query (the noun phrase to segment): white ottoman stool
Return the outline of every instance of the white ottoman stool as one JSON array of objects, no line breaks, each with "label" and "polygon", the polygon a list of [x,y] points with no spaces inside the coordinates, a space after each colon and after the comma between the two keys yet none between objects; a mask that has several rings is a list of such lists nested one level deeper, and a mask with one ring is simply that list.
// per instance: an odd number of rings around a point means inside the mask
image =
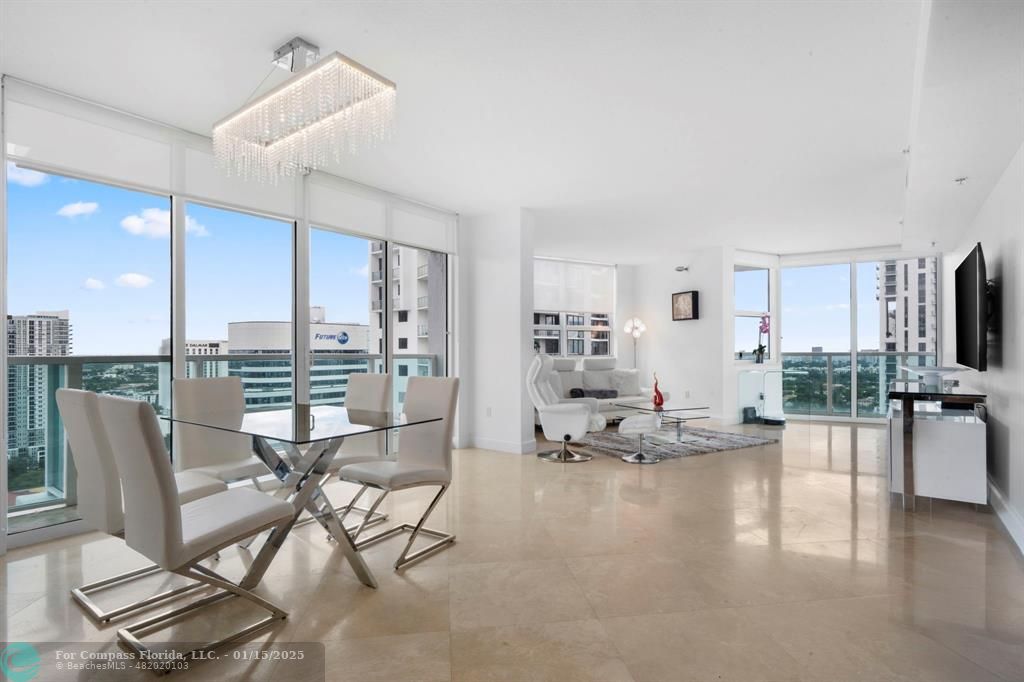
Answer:
[{"label": "white ottoman stool", "polygon": [[618,429],[619,434],[627,434],[638,435],[639,439],[638,451],[631,455],[625,455],[621,457],[622,461],[629,463],[648,464],[658,463],[658,459],[643,452],[643,446],[646,434],[655,432],[660,429],[662,421],[661,415],[657,413],[634,415],[621,420]]}]

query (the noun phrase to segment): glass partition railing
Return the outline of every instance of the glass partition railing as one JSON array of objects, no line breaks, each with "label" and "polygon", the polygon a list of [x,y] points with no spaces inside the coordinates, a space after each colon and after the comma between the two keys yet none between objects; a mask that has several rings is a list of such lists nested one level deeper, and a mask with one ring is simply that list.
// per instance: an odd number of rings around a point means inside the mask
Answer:
[{"label": "glass partition railing", "polygon": [[[76,474],[69,453],[55,398],[57,388],[78,388],[150,402],[158,414],[171,413],[171,356],[156,355],[148,356],[104,356],[10,357],[8,371],[8,435],[7,452],[8,480],[7,501],[13,533],[78,518],[73,509],[77,501]],[[239,376],[242,380],[247,412],[290,406],[293,397],[291,354],[188,355],[185,374],[190,377]],[[318,353],[312,359],[310,390],[312,404],[344,405],[350,374],[383,371],[383,356],[370,354]],[[394,360],[395,388],[393,409],[401,411],[408,376],[434,376],[438,362],[434,355],[401,355]],[[59,519],[45,516],[56,508],[64,508]],[[161,422],[170,446],[169,429]]]},{"label": "glass partition railing", "polygon": [[8,431],[7,454],[8,478],[7,500],[12,532],[75,519],[77,515],[64,513],[41,524],[21,519],[24,514],[61,507],[73,507],[77,500],[75,469],[69,458],[63,427],[55,400],[57,388],[78,388],[150,402],[158,413],[170,412],[169,396],[170,358],[165,356],[73,356],[39,357],[13,356],[8,359]]},{"label": "glass partition railing", "polygon": [[852,400],[853,386],[852,353],[819,352],[815,353],[782,353],[783,369],[804,371],[807,375],[784,375],[784,409],[787,414],[825,416],[881,418],[885,416],[888,403],[887,394],[889,383],[903,374],[899,366],[935,366],[935,355],[925,353],[861,352],[856,355],[856,402]]}]

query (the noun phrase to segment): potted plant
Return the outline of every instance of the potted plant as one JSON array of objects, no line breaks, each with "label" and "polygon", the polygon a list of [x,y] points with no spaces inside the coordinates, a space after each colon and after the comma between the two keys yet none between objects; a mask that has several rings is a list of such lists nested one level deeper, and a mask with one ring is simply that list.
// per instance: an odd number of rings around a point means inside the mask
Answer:
[{"label": "potted plant", "polygon": [[766,347],[762,340],[764,335],[768,334],[770,330],[769,318],[768,314],[763,314],[760,319],[758,341],[758,345],[754,351],[756,364],[763,364],[766,351]]}]

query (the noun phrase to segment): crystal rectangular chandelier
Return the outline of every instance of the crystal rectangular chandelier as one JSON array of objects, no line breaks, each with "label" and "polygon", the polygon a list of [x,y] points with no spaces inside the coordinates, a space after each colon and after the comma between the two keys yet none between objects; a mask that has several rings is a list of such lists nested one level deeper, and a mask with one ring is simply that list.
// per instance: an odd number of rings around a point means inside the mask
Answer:
[{"label": "crystal rectangular chandelier", "polygon": [[340,161],[344,153],[353,153],[390,136],[392,130],[396,95],[396,84],[339,53],[335,52],[297,73],[287,81],[215,124],[213,131],[214,154],[221,168],[245,178],[276,182],[280,176],[291,176],[302,170],[323,168],[331,159]]}]

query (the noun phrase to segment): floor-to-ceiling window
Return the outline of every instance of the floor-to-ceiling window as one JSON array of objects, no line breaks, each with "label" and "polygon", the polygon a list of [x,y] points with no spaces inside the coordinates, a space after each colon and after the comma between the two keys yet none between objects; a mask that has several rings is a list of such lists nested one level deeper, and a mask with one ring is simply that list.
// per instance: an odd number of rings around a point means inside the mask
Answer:
[{"label": "floor-to-ceiling window", "polygon": [[782,313],[781,336],[783,369],[795,371],[784,375],[784,409],[791,413],[851,417],[850,264],[841,264],[783,268],[781,272],[781,291]]},{"label": "floor-to-ceiling window", "polygon": [[55,391],[62,387],[81,388],[148,401],[160,412],[166,411],[168,362],[161,360],[161,346],[170,329],[170,198],[69,177],[48,174],[9,164],[7,185],[8,257],[7,283],[7,441],[8,488],[6,493],[11,533],[76,519],[74,508],[77,500],[76,477],[55,403]]},{"label": "floor-to-ceiling window", "polygon": [[857,415],[864,417],[885,417],[888,402],[886,395],[889,383],[902,373],[900,367],[935,366],[938,351],[937,306],[938,287],[936,258],[931,257],[863,262],[856,264],[858,301],[857,314],[858,357],[857,364]]},{"label": "floor-to-ceiling window", "polygon": [[[392,305],[390,335],[393,358],[392,366],[394,393],[394,409],[399,412],[403,406],[409,376],[443,376],[447,374],[448,316],[448,303],[447,254],[398,244],[391,244],[391,270],[380,284],[376,285],[392,296]],[[371,335],[379,339],[383,332],[382,328],[371,329]]]},{"label": "floor-to-ceiling window", "polygon": [[353,373],[382,372],[380,339],[383,322],[383,310],[373,310],[378,299],[374,294],[383,279],[383,242],[355,236],[332,230],[313,227],[310,231],[309,299],[311,304],[310,325],[310,403],[343,406],[347,395],[349,376]]},{"label": "floor-to-ceiling window", "polygon": [[[186,349],[189,376],[237,376],[241,378],[247,411],[289,407],[292,402],[292,352],[293,338],[292,303],[292,244],[294,223],[195,203],[188,203],[186,211],[185,286]],[[212,343],[219,351],[215,358],[204,352]]]},{"label": "floor-to-ceiling window", "polygon": [[784,403],[787,413],[845,417],[884,418],[888,406],[887,391],[892,380],[907,373],[907,367],[935,365],[938,352],[938,298],[937,261],[933,256],[782,268],[782,347],[784,368],[802,372],[785,375]]},{"label": "floor-to-ceiling window", "polygon": [[534,261],[534,281],[533,348],[535,352],[572,358],[592,356],[608,356],[613,354],[615,270],[614,266],[536,257]]}]

